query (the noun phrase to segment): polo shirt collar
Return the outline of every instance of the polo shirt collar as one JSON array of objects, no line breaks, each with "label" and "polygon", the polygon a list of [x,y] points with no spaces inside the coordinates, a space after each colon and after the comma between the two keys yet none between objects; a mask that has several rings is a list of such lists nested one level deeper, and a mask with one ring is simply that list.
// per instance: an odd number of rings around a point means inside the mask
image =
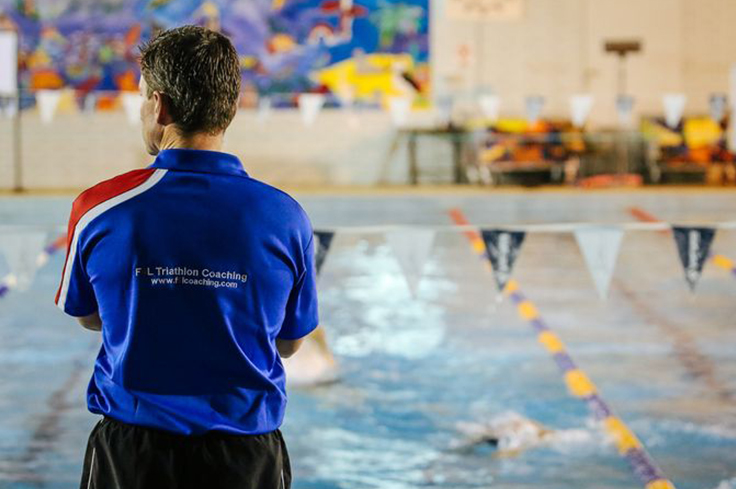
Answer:
[{"label": "polo shirt collar", "polygon": [[237,156],[228,153],[213,151],[186,149],[167,149],[159,152],[154,162],[148,168],[160,168],[174,170],[216,174],[223,174],[237,176],[248,176]]}]

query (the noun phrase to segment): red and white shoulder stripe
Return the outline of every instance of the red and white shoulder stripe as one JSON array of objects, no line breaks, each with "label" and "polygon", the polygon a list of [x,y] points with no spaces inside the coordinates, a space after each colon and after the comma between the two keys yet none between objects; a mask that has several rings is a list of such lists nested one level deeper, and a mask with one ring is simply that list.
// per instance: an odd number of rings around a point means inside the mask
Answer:
[{"label": "red and white shoulder stripe", "polygon": [[142,169],[131,171],[100,183],[82,193],[74,202],[68,228],[67,239],[67,254],[60,286],[56,296],[56,303],[63,311],[65,305],[73,265],[76,255],[79,236],[90,222],[108,210],[147,191],[159,182],[168,171],[164,169]]}]

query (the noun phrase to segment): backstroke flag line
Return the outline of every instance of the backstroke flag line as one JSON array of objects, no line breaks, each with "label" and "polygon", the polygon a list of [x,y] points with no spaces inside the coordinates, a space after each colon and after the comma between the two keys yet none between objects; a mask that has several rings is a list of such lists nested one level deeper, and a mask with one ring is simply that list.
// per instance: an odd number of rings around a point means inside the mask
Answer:
[{"label": "backstroke flag line", "polygon": [[419,286],[422,278],[425,265],[429,257],[435,236],[435,231],[423,229],[406,229],[404,230],[391,231],[386,234],[386,239],[393,253],[397,260],[405,278],[408,287],[412,297],[416,297]]},{"label": "backstroke flag line", "polygon": [[520,231],[513,231],[485,229],[480,231],[486,246],[487,256],[491,263],[499,291],[503,292],[511,276],[514,265],[519,253],[525,237],[525,233]]},{"label": "backstroke flag line", "polygon": [[602,300],[607,297],[609,288],[619,252],[624,232],[620,229],[611,227],[592,227],[575,230],[575,237],[599,296]]},{"label": "backstroke flag line", "polygon": [[4,256],[11,273],[4,278],[5,285],[21,291],[29,290],[38,268],[43,263],[39,263],[39,256],[44,249],[47,237],[46,233],[41,231],[11,231],[3,230],[0,236],[0,255]]},{"label": "backstroke flag line", "polygon": [[315,231],[314,233],[315,239],[315,262],[317,275],[321,274],[320,273],[327,255],[330,249],[335,233],[334,231]]},{"label": "backstroke flag line", "polygon": [[715,229],[711,228],[687,227],[683,227],[673,226],[673,234],[677,247],[680,259],[684,269],[686,281],[693,292],[702,273],[704,264],[708,258],[711,244],[715,235]]}]

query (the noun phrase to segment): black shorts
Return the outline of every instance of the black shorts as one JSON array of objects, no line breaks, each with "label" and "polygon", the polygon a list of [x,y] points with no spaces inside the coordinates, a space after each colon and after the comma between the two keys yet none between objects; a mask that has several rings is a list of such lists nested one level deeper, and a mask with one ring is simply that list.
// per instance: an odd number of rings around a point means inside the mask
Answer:
[{"label": "black shorts", "polygon": [[291,474],[289,458],[284,440],[279,430],[259,435],[235,435],[222,432],[215,432],[194,436],[187,436],[123,423],[105,417],[95,426],[90,435],[86,452],[80,489],[289,489],[291,484]]}]

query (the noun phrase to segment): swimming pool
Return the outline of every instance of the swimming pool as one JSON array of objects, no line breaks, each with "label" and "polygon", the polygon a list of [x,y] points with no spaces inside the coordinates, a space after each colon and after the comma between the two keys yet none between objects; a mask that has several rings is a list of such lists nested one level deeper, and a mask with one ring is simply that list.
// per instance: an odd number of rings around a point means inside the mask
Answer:
[{"label": "swimming pool", "polygon": [[[321,318],[340,366],[340,382],[312,389],[292,390],[284,433],[290,446],[296,489],[354,488],[469,487],[627,488],[641,486],[602,429],[594,423],[584,403],[570,396],[554,364],[507,300],[499,301],[493,279],[459,232],[451,229],[438,233],[416,298],[411,296],[385,238],[375,233],[338,233],[320,278]],[[694,296],[687,291],[671,237],[637,230],[625,236],[608,301],[598,300],[574,240],[569,234],[536,233],[528,236],[514,275],[550,325],[566,342],[568,350],[678,488],[724,488],[736,471],[736,277],[708,266]],[[0,305],[0,488],[69,487],[77,484],[87,435],[96,419],[84,409],[84,392],[98,344],[95,334],[78,328],[52,305],[63,257],[56,255],[38,274],[30,290],[6,295]],[[736,199],[730,194],[648,192],[583,194],[541,192],[477,195],[304,196],[301,200],[318,228],[381,224],[452,225],[446,210],[460,207],[474,224],[631,221],[627,209],[634,204],[667,221],[732,221],[736,215]],[[465,451],[453,448],[476,426],[511,414],[535,420],[558,432],[554,439],[512,457],[497,457],[489,446]],[[65,223],[70,198],[0,198],[0,224],[40,225],[56,232]],[[736,231],[720,231],[713,246],[723,253],[736,258]]]}]

